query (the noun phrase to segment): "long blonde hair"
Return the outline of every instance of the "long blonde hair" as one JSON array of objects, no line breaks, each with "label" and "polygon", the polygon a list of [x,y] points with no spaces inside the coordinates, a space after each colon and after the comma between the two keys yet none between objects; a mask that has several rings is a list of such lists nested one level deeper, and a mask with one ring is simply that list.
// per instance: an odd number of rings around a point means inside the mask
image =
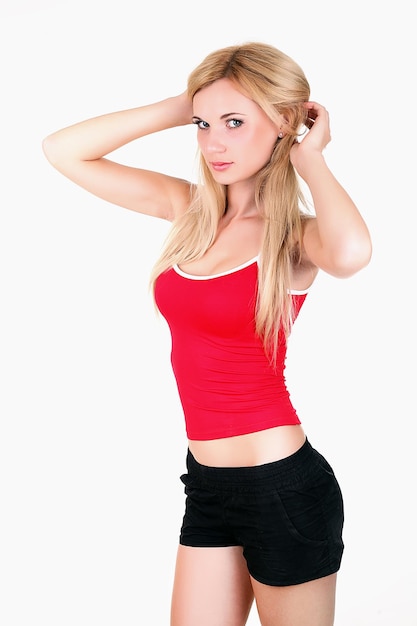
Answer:
[{"label": "long blonde hair", "polygon": [[[297,176],[289,157],[291,147],[306,121],[306,111],[303,105],[309,99],[310,88],[303,71],[291,58],[271,45],[254,42],[225,47],[208,55],[189,75],[187,88],[190,99],[203,88],[222,78],[232,80],[237,88],[259,105],[275,124],[283,117],[286,121],[284,138],[277,140],[269,161],[256,176],[255,203],[265,223],[262,247],[260,253],[255,323],[257,333],[263,340],[266,351],[274,362],[281,332],[288,338],[293,320],[292,299],[289,292],[291,269],[300,259],[302,220],[308,216],[308,208],[302,193]],[[227,209],[227,188],[215,181],[201,154],[200,156],[199,183],[190,187],[190,208],[173,223],[160,257],[153,268],[151,279],[152,286],[158,275],[174,265],[201,258],[214,241],[220,220]]]}]

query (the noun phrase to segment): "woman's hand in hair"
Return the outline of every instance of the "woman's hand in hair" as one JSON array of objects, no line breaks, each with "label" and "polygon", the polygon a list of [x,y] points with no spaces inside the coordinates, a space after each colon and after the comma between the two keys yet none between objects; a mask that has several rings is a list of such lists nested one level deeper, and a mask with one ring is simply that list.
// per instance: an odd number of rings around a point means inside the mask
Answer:
[{"label": "woman's hand in hair", "polygon": [[307,130],[301,141],[295,141],[290,152],[290,158],[293,165],[299,174],[304,178],[308,175],[308,171],[311,161],[317,157],[322,158],[323,151],[330,141],[331,137],[329,115],[325,107],[315,102],[306,102],[305,107],[307,110],[307,119],[305,125]]}]

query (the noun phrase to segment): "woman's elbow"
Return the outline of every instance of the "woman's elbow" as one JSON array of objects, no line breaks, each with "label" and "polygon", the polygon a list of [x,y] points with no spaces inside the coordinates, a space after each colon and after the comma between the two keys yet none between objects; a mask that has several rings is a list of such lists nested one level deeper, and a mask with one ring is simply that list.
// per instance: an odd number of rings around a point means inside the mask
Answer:
[{"label": "woman's elbow", "polygon": [[74,155],[69,142],[67,141],[63,141],[54,134],[52,134],[45,137],[42,142],[42,149],[46,158],[51,165],[60,172],[67,176],[71,177],[71,175],[78,162]]},{"label": "woman's elbow", "polygon": [[369,264],[372,257],[372,244],[369,237],[364,237],[362,240],[353,242],[336,251],[334,255],[329,273],[340,278],[347,278],[355,274],[364,268]]},{"label": "woman's elbow", "polygon": [[54,135],[48,135],[43,139],[42,144],[42,149],[43,153],[46,158],[52,165],[56,167],[56,166],[59,161],[59,152],[58,148],[54,139]]}]

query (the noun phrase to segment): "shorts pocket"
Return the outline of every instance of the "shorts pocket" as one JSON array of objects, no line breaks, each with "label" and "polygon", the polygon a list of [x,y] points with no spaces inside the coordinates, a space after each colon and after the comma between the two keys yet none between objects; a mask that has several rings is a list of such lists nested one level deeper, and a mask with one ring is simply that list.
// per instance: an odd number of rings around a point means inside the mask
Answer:
[{"label": "shorts pocket", "polygon": [[297,541],[320,544],[329,540],[335,541],[340,540],[343,526],[343,502],[340,487],[330,466],[325,462],[317,466],[311,477],[298,485],[288,489],[277,489],[274,496],[280,508],[288,530]]},{"label": "shorts pocket", "polygon": [[323,509],[320,501],[310,490],[304,489],[277,491],[272,495],[276,505],[280,512],[282,521],[292,538],[301,543],[318,546],[326,542],[328,537],[326,520],[323,515]]}]

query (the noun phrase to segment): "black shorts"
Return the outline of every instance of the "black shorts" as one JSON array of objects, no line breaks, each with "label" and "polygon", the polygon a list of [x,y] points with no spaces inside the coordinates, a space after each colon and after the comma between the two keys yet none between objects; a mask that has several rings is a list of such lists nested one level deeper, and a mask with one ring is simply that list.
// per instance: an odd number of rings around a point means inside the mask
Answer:
[{"label": "black shorts", "polygon": [[208,547],[242,546],[249,572],[257,581],[274,586],[285,586],[299,584],[335,573],[339,570],[343,551],[342,531],[344,518],[342,494],[331,467],[324,458],[306,441],[296,453],[279,461],[251,467],[210,467],[199,464],[188,450],[187,459],[187,473],[180,477],[185,486],[186,508],[180,535],[180,543],[187,546]]}]

